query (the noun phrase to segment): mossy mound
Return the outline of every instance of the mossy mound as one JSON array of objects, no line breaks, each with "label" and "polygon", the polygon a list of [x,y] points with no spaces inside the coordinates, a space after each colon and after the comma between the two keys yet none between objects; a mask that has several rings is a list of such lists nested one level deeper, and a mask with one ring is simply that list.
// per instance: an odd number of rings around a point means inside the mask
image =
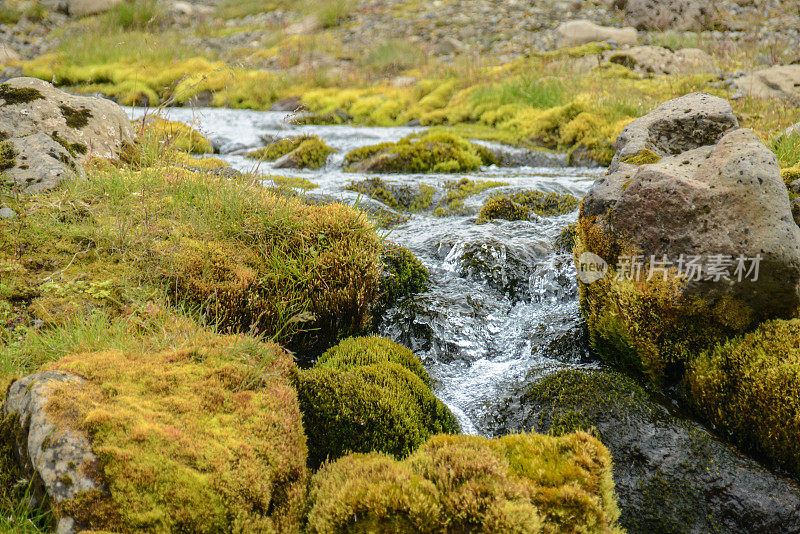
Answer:
[{"label": "mossy mound", "polygon": [[800,179],[800,166],[790,168],[781,170],[781,177],[784,182],[788,187],[795,181]]},{"label": "mossy mound", "polygon": [[572,252],[575,246],[578,233],[578,223],[572,223],[565,227],[559,234],[554,241],[554,249],[558,252]]},{"label": "mossy mound", "polygon": [[600,442],[583,432],[557,438],[533,434],[516,434],[492,440],[476,436],[435,436],[406,460],[400,461],[375,453],[348,456],[324,467],[311,479],[309,529],[314,533],[357,532],[490,532],[547,533],[560,532],[615,533],[623,531],[616,525],[619,514],[611,476],[611,456]]},{"label": "mossy mound", "polygon": [[409,349],[387,338],[379,336],[370,336],[366,337],[355,337],[346,339],[320,356],[315,365],[318,368],[338,369],[343,371],[354,367],[386,363],[395,363],[409,370],[422,380],[428,386],[432,385],[431,379],[417,356]]},{"label": "mossy mound", "polygon": [[429,272],[419,259],[410,251],[404,247],[389,243],[383,255],[384,268],[381,283],[381,307],[389,307],[393,305],[399,300],[410,295],[423,291],[427,286],[429,278]]},{"label": "mossy mound", "polygon": [[294,137],[285,138],[274,141],[264,148],[253,151],[247,154],[247,158],[268,161],[274,161],[291,154],[293,162],[292,167],[299,168],[310,168],[314,169],[322,167],[333,150],[317,136],[302,135]]},{"label": "mossy mound", "polygon": [[161,532],[298,531],[303,509],[306,478],[306,447],[298,404],[288,376],[294,366],[291,357],[276,345],[266,345],[244,338],[214,338],[187,348],[154,354],[116,351],[72,355],[46,367],[79,374],[89,382],[83,387],[63,387],[55,392],[48,409],[67,424],[87,431],[100,466],[99,476],[108,488],[108,493],[98,491],[78,493],[73,499],[56,504],[56,515],[65,514],[94,529],[121,532]]},{"label": "mossy mound", "polygon": [[800,435],[800,319],[766,321],[753,332],[721,344],[697,358],[693,363],[687,375],[690,392],[698,412],[727,437],[747,450],[764,457],[800,476],[800,450],[797,445]]},{"label": "mossy mound", "polygon": [[497,219],[503,219],[512,221],[529,219],[531,213],[541,216],[553,216],[566,214],[577,209],[580,203],[574,196],[567,194],[553,193],[545,193],[538,191],[523,191],[512,194],[494,197],[488,200],[479,214],[478,223],[485,223]]},{"label": "mossy mound", "polygon": [[395,143],[384,143],[354,150],[347,154],[344,162],[347,169],[365,172],[388,173],[457,173],[478,170],[480,166],[494,163],[495,159],[491,152],[456,135],[443,133],[429,133],[420,137],[410,136]]},{"label": "mossy mound", "polygon": [[16,164],[16,156],[18,155],[13,145],[10,141],[0,140],[0,172],[13,168]]},{"label": "mossy mound", "polygon": [[164,142],[172,145],[179,150],[190,153],[197,154],[209,154],[215,151],[209,140],[192,127],[183,123],[175,121],[170,121],[159,118],[154,118],[147,122],[147,128],[153,130],[155,135],[164,140]]},{"label": "mossy mound", "polygon": [[458,432],[459,426],[454,416],[431,392],[426,374],[413,361],[413,356],[394,343],[368,338],[364,340],[347,340],[321,358],[316,367],[296,373],[295,382],[308,440],[310,466],[316,467],[326,460],[333,460],[351,452],[383,452],[404,458],[433,434]]}]

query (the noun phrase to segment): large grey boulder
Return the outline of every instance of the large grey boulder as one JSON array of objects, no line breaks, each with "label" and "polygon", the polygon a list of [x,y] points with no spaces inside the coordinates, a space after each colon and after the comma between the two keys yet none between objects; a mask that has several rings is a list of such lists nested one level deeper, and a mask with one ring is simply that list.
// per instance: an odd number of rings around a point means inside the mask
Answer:
[{"label": "large grey boulder", "polygon": [[[33,484],[32,503],[35,508],[44,500],[52,505],[71,499],[80,493],[91,491],[106,491],[105,487],[92,476],[100,472],[97,458],[93,453],[87,434],[66,424],[48,409],[55,393],[59,388],[80,386],[85,382],[82,378],[60,371],[49,371],[28,376],[12,383],[7,392],[0,414],[2,418],[15,417],[18,423],[18,432],[14,432],[17,444],[14,448],[16,459],[23,471],[30,474]],[[60,515],[57,527],[58,534],[74,532],[89,525],[76,525],[72,517]],[[10,437],[0,435],[4,440]]]},{"label": "large grey boulder", "polygon": [[13,138],[5,142],[13,148],[13,160],[14,166],[4,171],[5,181],[19,190],[28,194],[38,193],[56,188],[65,179],[76,174],[82,174],[83,170],[74,161],[71,155],[66,148],[44,133],[37,133],[25,137]]},{"label": "large grey boulder", "polygon": [[716,144],[727,131],[740,127],[738,121],[730,105],[726,100],[703,93],[693,93],[665,102],[649,113],[626,126],[617,140],[616,152],[609,169],[612,173],[618,169],[621,161],[627,158],[637,156],[647,149],[660,157],[674,155],[700,147]]},{"label": "large grey boulder", "polygon": [[733,86],[745,94],[761,98],[795,99],[800,99],[800,65],[787,65],[785,66],[776,66],[760,70],[753,73],[733,80]]},{"label": "large grey boulder", "polygon": [[14,182],[22,192],[33,193],[55,188],[66,177],[74,173],[81,173],[82,165],[91,157],[116,158],[126,145],[134,141],[134,133],[130,121],[118,105],[102,98],[75,96],[57,89],[47,82],[32,78],[16,78],[0,85],[0,140],[4,145],[0,172],[5,172],[9,180]]},{"label": "large grey boulder", "polygon": [[698,424],[672,413],[632,380],[621,373],[573,369],[559,372],[539,379],[509,400],[502,409],[494,433],[500,435],[512,432],[551,432],[558,434],[580,429],[593,431],[613,455],[614,464],[613,477],[621,511],[621,522],[629,534],[648,534],[653,532],[708,533],[769,533],[800,532],[800,488],[795,482],[777,476],[715,437]]},{"label": "large grey boulder", "polygon": [[638,37],[638,33],[636,29],[631,27],[619,28],[600,26],[588,20],[576,20],[563,23],[556,29],[557,43],[558,48],[573,47],[593,42],[601,42],[610,40],[622,45],[633,45],[637,43]]},{"label": "large grey boulder", "polygon": [[671,29],[685,31],[701,31],[715,28],[722,22],[723,18],[713,0],[613,0],[613,6],[625,13],[626,22],[639,30],[664,30]]},{"label": "large grey boulder", "polygon": [[[585,199],[582,217],[597,217],[605,232],[621,243],[635,247],[645,258],[666,256],[674,261],[681,257],[699,257],[703,266],[702,278],[686,282],[683,297],[697,297],[711,303],[732,297],[748,307],[752,320],[793,316],[800,305],[800,230],[794,222],[786,188],[781,178],[777,159],[749,129],[734,129],[720,133],[730,122],[720,108],[701,120],[682,123],[685,144],[673,136],[674,130],[654,135],[653,129],[642,127],[648,120],[623,133],[615,163],[617,171],[597,181]],[[760,258],[758,279],[709,278],[708,266],[720,255],[730,257]],[[659,155],[686,147],[685,151],[637,166],[620,159],[620,152],[642,154],[636,149],[648,149]],[[723,135],[717,144],[702,146],[719,135]],[[686,108],[685,115],[690,116],[693,110]]]}]

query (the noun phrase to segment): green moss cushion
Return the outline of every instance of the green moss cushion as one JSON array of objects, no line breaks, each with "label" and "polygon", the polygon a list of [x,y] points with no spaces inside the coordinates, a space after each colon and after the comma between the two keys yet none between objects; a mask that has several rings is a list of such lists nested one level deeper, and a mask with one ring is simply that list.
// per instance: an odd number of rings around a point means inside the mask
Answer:
[{"label": "green moss cushion", "polygon": [[347,456],[322,468],[312,479],[310,495],[309,531],[317,533],[353,532],[486,532],[509,533],[603,533],[622,532],[616,523],[619,513],[613,489],[610,455],[600,442],[583,432],[559,437],[530,434],[511,435],[492,440],[476,436],[435,436],[411,456],[401,461],[376,453]]},{"label": "green moss cushion", "polygon": [[349,452],[384,452],[400,457],[405,457],[432,435],[440,433],[455,433],[460,429],[457,420],[444,404],[435,397],[429,386],[430,378],[411,352],[388,340],[373,337],[345,341],[322,356],[314,368],[296,373],[295,382],[309,444],[309,465],[317,466],[327,459],[336,459]]},{"label": "green moss cushion", "polygon": [[770,321],[763,324],[753,332],[721,344],[696,359],[687,374],[691,393],[700,414],[733,440],[748,450],[768,458],[800,476],[800,351],[800,319]]},{"label": "green moss cushion", "polygon": [[100,479],[106,483],[108,495],[98,491],[78,493],[73,499],[57,504],[57,509],[96,530],[120,532],[164,532],[299,531],[306,480],[306,445],[296,395],[287,377],[294,365],[290,356],[277,345],[263,345],[251,340],[230,337],[211,339],[188,348],[156,354],[111,351],[71,356],[48,366],[86,377],[88,386],[63,388],[53,396],[49,409],[69,425],[86,430],[101,468]]}]

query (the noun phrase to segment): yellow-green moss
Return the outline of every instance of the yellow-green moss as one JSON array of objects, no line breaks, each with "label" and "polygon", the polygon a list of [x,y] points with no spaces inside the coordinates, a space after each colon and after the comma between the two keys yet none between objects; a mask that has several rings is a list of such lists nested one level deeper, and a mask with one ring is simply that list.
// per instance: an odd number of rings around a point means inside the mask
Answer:
[{"label": "yellow-green moss", "polygon": [[197,154],[206,154],[213,153],[214,149],[209,140],[192,127],[183,123],[175,121],[169,121],[159,118],[154,118],[147,122],[147,128],[154,130],[154,134],[164,139],[166,143],[173,145],[179,150],[190,153]]},{"label": "yellow-green moss", "polygon": [[298,158],[299,168],[318,168],[323,165],[333,150],[329,147],[317,136],[304,135],[294,136],[295,137],[283,138],[272,142],[266,147],[251,152],[247,154],[247,158],[269,161],[273,161],[290,153],[295,152]]},{"label": "yellow-green moss", "polygon": [[[324,358],[322,363],[309,370],[296,372],[295,385],[303,416],[303,422],[308,438],[309,466],[316,467],[326,460],[332,460],[351,452],[378,451],[404,458],[433,434],[458,432],[459,426],[455,418],[445,405],[434,396],[429,387],[420,377],[405,366],[394,362],[396,356],[386,355],[360,358],[356,356],[337,363],[335,355]],[[407,358],[400,357],[408,366]]]},{"label": "yellow-green moss", "polygon": [[613,488],[610,454],[600,442],[583,432],[560,437],[525,434],[511,435],[492,440],[476,436],[435,436],[404,462],[379,454],[359,454],[348,456],[324,467],[311,480],[309,530],[321,534],[341,532],[450,532],[473,531],[535,534],[561,532],[618,533],[623,531],[617,524],[619,513]]},{"label": "yellow-green moss", "polygon": [[297,400],[287,377],[293,368],[292,358],[276,345],[265,345],[243,338],[214,338],[189,349],[152,354],[113,351],[70,356],[46,368],[70,371],[87,379],[89,386],[61,388],[55,392],[47,409],[66,424],[80,427],[88,433],[109,493],[58,503],[57,510],[96,530],[123,532],[188,530],[194,532],[218,532],[253,528],[298,531],[303,507],[306,447]]},{"label": "yellow-green moss", "polygon": [[357,149],[347,154],[345,158],[345,167],[355,170],[365,170],[370,172],[393,173],[454,173],[474,171],[482,165],[494,162],[491,153],[455,135],[443,133],[429,133],[417,138],[412,135],[393,144],[385,143],[372,147]]},{"label": "yellow-green moss", "polygon": [[578,223],[571,223],[562,230],[554,241],[554,247],[557,252],[572,252],[578,236]]},{"label": "yellow-green moss", "polygon": [[395,209],[413,211],[420,211],[430,208],[433,202],[434,188],[425,184],[420,184],[416,189],[410,186],[390,184],[379,178],[369,178],[346,186],[348,190],[355,191],[380,201]]},{"label": "yellow-green moss", "polygon": [[9,141],[0,141],[0,172],[13,168],[16,164],[16,156],[18,155],[14,148],[13,144]]},{"label": "yellow-green moss", "polygon": [[495,219],[516,220],[526,220],[531,212],[541,216],[549,216],[562,215],[573,211],[578,207],[580,202],[573,195],[556,193],[545,193],[538,191],[524,191],[512,194],[494,197],[488,200],[479,213],[478,221],[479,225]]},{"label": "yellow-green moss", "polygon": [[640,166],[643,165],[656,163],[660,161],[661,157],[648,149],[644,149],[637,154],[624,157],[620,161],[623,163]]},{"label": "yellow-green moss", "polygon": [[395,363],[409,370],[422,380],[428,386],[432,385],[431,378],[425,370],[419,358],[409,349],[387,338],[373,335],[368,337],[355,337],[346,339],[320,356],[315,364],[317,368],[337,369],[343,371],[360,366],[384,363]]},{"label": "yellow-green moss", "polygon": [[694,361],[687,375],[690,393],[698,413],[724,435],[744,448],[789,470],[796,475],[800,475],[800,451],[797,446],[800,435],[800,319],[776,320],[763,323],[755,331],[720,344],[706,352]]},{"label": "yellow-green moss", "polygon": [[582,216],[579,220],[578,234],[574,251],[576,259],[585,251],[594,252],[611,265],[605,277],[590,284],[579,283],[581,307],[588,324],[591,345],[604,360],[632,371],[645,374],[658,384],[670,383],[681,379],[687,364],[701,351],[726,338],[742,332],[749,327],[753,319],[751,309],[744,303],[732,298],[725,298],[712,302],[685,295],[685,283],[673,270],[666,280],[657,275],[647,282],[644,275],[637,281],[618,276],[615,267],[619,255],[623,253],[633,256],[637,254],[636,250],[608,235],[596,221]]},{"label": "yellow-green moss", "polygon": [[459,215],[464,214],[464,200],[487,189],[508,185],[507,183],[496,181],[474,181],[466,178],[456,181],[448,181],[443,184],[446,192],[444,197],[439,203],[434,213],[435,216],[440,216]]},{"label": "yellow-green moss", "polygon": [[381,298],[380,302],[382,307],[389,307],[393,305],[399,300],[410,295],[424,291],[428,284],[429,274],[427,269],[413,253],[404,247],[391,243],[388,244],[382,257],[384,267],[381,282]]},{"label": "yellow-green moss", "polygon": [[800,180],[800,166],[791,168],[785,169],[780,170],[782,180],[783,180],[787,187],[791,185],[794,181]]}]

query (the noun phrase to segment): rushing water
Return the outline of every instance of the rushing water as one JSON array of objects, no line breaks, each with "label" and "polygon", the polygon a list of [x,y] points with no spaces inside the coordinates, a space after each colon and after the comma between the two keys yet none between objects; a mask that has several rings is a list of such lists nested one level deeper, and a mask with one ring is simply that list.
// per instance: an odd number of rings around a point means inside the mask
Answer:
[{"label": "rushing water", "polygon": [[[409,221],[389,230],[389,239],[412,250],[431,271],[430,290],[386,312],[379,327],[381,333],[415,350],[437,382],[436,394],[456,413],[465,432],[485,432],[495,405],[532,373],[543,374],[565,366],[586,365],[588,351],[577,305],[577,287],[570,255],[554,251],[553,240],[578,214],[524,221],[500,221],[476,226],[476,213],[488,197],[502,191],[526,189],[584,195],[600,171],[561,167],[536,168],[528,167],[502,168],[493,166],[476,172],[459,175],[390,175],[383,177],[390,182],[423,183],[441,190],[444,181],[464,178],[506,182],[508,186],[489,189],[465,201],[469,216],[434,217],[432,213],[412,214]],[[288,124],[286,113],[220,109],[173,108],[166,112],[169,119],[193,124],[220,148],[222,158],[238,169],[276,175],[301,176],[319,185],[318,192],[352,204],[364,201],[358,194],[344,189],[350,183],[370,176],[342,172],[341,163],[346,152],[359,147],[399,139],[423,129],[414,127],[376,128],[341,126],[295,126]],[[263,146],[262,137],[287,137],[303,133],[318,135],[337,151],[323,170],[276,170],[267,163],[244,159],[244,152]],[[128,110],[135,119],[141,116],[142,110]]]}]

